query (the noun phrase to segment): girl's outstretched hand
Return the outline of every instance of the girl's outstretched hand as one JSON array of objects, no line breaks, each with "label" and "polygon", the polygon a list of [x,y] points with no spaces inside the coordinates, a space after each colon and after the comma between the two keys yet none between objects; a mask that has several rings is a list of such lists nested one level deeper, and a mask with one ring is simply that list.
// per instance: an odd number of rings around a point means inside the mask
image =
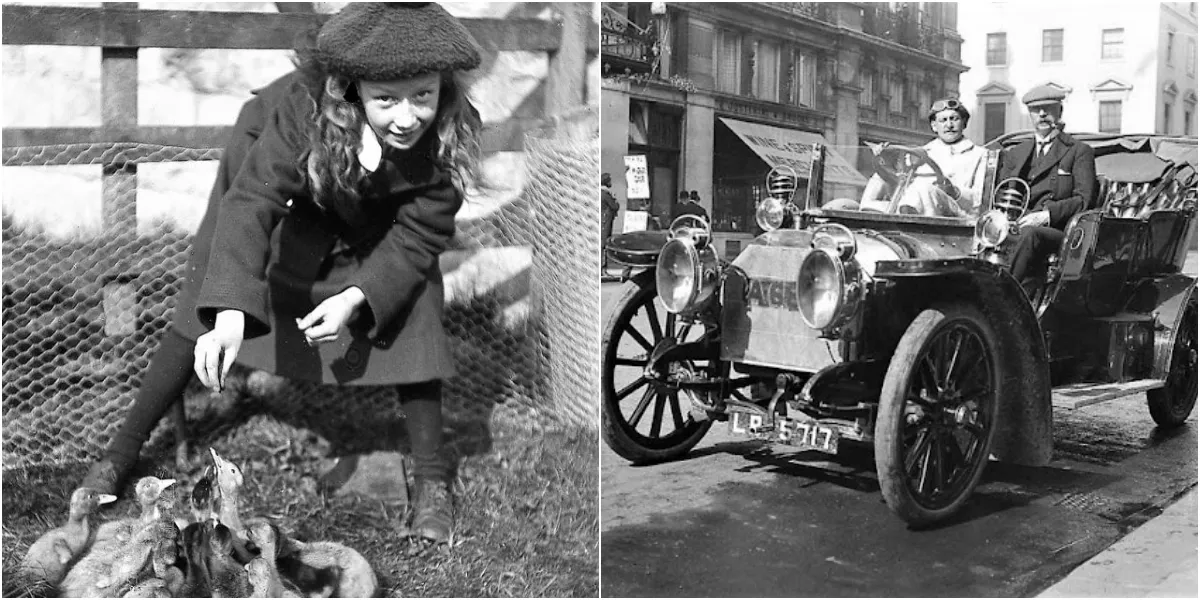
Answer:
[{"label": "girl's outstretched hand", "polygon": [[341,292],[324,300],[309,313],[302,318],[297,320],[297,326],[305,336],[307,342],[310,346],[335,341],[350,321],[356,314],[359,308],[365,301],[365,296],[360,288],[353,286]]},{"label": "girl's outstretched hand", "polygon": [[217,313],[213,330],[196,338],[194,370],[203,385],[216,391],[223,390],[225,379],[237,355],[244,338],[245,315],[241,311],[226,309]]}]

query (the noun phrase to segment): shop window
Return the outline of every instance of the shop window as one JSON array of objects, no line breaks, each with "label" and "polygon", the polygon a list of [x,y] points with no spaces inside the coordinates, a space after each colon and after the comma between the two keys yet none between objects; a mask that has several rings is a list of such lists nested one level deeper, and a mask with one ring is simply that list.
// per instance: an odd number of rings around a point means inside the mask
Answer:
[{"label": "shop window", "polygon": [[1120,133],[1122,126],[1122,101],[1117,100],[1115,101],[1101,101],[1099,104],[1099,117],[1098,130],[1102,133]]}]

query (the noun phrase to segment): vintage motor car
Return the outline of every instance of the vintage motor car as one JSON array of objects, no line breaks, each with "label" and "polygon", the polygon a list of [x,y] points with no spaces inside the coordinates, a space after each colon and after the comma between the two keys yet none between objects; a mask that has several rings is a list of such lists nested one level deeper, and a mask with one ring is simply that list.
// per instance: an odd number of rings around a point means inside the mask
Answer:
[{"label": "vintage motor car", "polygon": [[602,349],[602,435],[614,452],[636,464],[679,459],[697,444],[716,421],[727,422],[731,433],[798,450],[836,454],[843,444],[871,444],[881,491],[889,508],[915,528],[942,521],[964,506],[990,460],[1042,466],[1051,460],[1053,407],[1062,402],[1074,407],[1145,393],[1151,418],[1161,427],[1178,427],[1190,416],[1197,398],[1197,295],[1195,278],[1181,272],[1196,230],[1197,139],[1147,135],[1075,135],[1096,150],[1099,194],[1094,203],[1071,220],[1058,253],[1050,258],[1044,285],[1031,295],[1008,272],[1019,219],[1027,210],[1022,181],[994,181],[1000,150],[1032,134],[1008,134],[989,145],[986,189],[977,213],[957,218],[904,213],[898,201],[923,163],[942,175],[919,147],[876,148],[875,171],[897,185],[882,210],[864,210],[853,198],[835,198],[823,181],[826,148],[813,145],[807,169],[772,168],[756,214],[762,233],[730,262],[719,258],[704,220],[683,215],[664,231],[626,233],[612,238],[605,248],[609,259],[626,267],[622,292],[605,325]]}]

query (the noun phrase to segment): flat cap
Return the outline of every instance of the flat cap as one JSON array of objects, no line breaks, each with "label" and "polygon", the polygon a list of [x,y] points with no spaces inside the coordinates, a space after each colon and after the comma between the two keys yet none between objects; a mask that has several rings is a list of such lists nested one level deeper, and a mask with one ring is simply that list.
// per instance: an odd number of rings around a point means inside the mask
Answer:
[{"label": "flat cap", "polygon": [[1035,87],[1027,92],[1022,98],[1022,102],[1028,106],[1033,107],[1061,103],[1066,96],[1065,92],[1059,88],[1046,84]]},{"label": "flat cap", "polygon": [[316,56],[326,68],[333,72],[355,80],[379,81],[410,78],[427,73],[475,69],[481,61],[478,45],[463,25],[436,3],[417,3],[355,2],[348,5],[325,22],[317,36]]}]

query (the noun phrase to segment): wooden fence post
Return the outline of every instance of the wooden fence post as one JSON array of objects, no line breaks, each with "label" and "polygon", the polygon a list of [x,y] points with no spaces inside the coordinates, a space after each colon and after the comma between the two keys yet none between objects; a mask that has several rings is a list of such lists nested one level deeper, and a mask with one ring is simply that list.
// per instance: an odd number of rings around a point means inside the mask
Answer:
[{"label": "wooden fence post", "polygon": [[586,61],[587,42],[590,35],[594,35],[594,26],[586,13],[589,5],[578,2],[570,2],[557,5],[563,16],[561,24],[561,40],[558,50],[549,52],[550,63],[546,83],[546,112],[548,117],[557,116],[585,103]]},{"label": "wooden fence post", "polygon": [[[108,130],[137,127],[138,118],[138,49],[103,47],[101,51],[101,82],[102,128]],[[113,162],[102,165],[102,223],[106,235],[112,237],[136,234],[137,220],[136,212],[137,170],[136,163]],[[128,8],[130,4],[114,2],[104,2],[103,8]]]}]

